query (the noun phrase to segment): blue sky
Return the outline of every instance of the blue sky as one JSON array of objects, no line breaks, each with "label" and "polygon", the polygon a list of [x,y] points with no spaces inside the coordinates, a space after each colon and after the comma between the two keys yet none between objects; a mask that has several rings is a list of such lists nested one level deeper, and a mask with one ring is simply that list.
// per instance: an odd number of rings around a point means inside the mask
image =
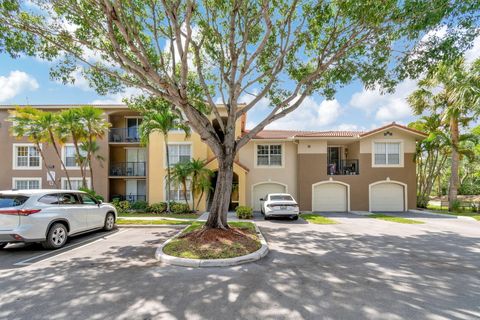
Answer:
[{"label": "blue sky", "polygon": [[[394,121],[405,124],[415,119],[412,114],[405,100],[409,93],[415,89],[415,81],[409,80],[399,84],[395,93],[384,95],[377,91],[365,91],[360,83],[354,83],[339,90],[334,100],[326,101],[321,97],[313,96],[306,99],[300,108],[286,117],[272,124],[267,128],[274,129],[307,130],[355,130],[368,129]],[[49,76],[50,63],[33,58],[24,57],[12,60],[8,55],[0,54],[0,104],[58,104],[121,103],[122,98],[131,95],[136,90],[129,90],[124,94],[100,96],[91,89],[83,78],[79,75],[74,85],[64,85],[51,80]],[[247,127],[251,127],[261,119],[263,114],[268,111],[268,100],[264,99],[248,114]],[[480,56],[480,36],[475,41],[474,47],[465,54],[468,61]],[[248,101],[248,96],[243,98]]]}]

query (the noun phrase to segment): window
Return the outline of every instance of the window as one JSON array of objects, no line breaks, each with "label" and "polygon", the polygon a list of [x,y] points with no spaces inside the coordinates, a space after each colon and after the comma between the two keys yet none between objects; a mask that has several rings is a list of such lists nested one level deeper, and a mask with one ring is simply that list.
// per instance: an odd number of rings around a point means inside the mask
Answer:
[{"label": "window", "polygon": [[52,204],[59,204],[59,201],[58,194],[49,194],[42,197],[37,201],[44,204],[54,205]]},{"label": "window", "polygon": [[79,196],[83,204],[90,205],[96,205],[97,203],[97,202],[94,198],[87,194],[79,194]]},{"label": "window", "polygon": [[138,141],[139,139],[139,127],[142,122],[142,118],[128,118],[126,119],[127,123],[127,141]]},{"label": "window", "polygon": [[26,190],[27,189],[40,189],[41,187],[41,178],[13,178],[13,188],[16,189]]},{"label": "window", "polygon": [[374,165],[385,166],[394,165],[392,166],[397,166],[401,165],[400,153],[401,151],[400,142],[374,142]]},{"label": "window", "polygon": [[34,145],[28,144],[14,144],[14,169],[41,169],[41,159],[39,151]]},{"label": "window", "polygon": [[[74,145],[65,145],[63,149],[63,160],[67,168],[78,168],[79,166],[77,162],[76,151]],[[80,150],[80,154],[82,157],[86,157],[87,153],[86,151],[82,150]]]},{"label": "window", "polygon": [[[79,177],[76,177],[72,178],[71,176],[70,180],[71,184],[71,190],[78,190],[82,187],[83,183],[83,179]],[[70,190],[70,189],[67,178],[63,177],[61,179],[61,183],[62,189],[65,189]],[[91,186],[91,182],[90,178],[86,178],[87,186],[89,189]]]},{"label": "window", "polygon": [[79,198],[78,198],[76,194],[70,193],[66,193],[64,194],[60,194],[59,199],[59,203],[63,205],[71,205],[80,204]]},{"label": "window", "polygon": [[[170,201],[183,202],[185,202],[185,199],[183,191],[183,186],[179,184],[171,183],[170,194]],[[191,199],[190,181],[188,181],[187,186],[187,201],[190,201]],[[167,189],[166,192],[168,191]]]},{"label": "window", "polygon": [[170,167],[178,163],[185,162],[187,162],[191,160],[191,145],[189,144],[169,144],[168,146]]},{"label": "window", "polygon": [[257,166],[282,166],[282,144],[272,144],[270,145],[257,145]]},{"label": "window", "polygon": [[0,208],[16,207],[24,204],[29,198],[30,197],[19,195],[10,195],[0,194]]}]

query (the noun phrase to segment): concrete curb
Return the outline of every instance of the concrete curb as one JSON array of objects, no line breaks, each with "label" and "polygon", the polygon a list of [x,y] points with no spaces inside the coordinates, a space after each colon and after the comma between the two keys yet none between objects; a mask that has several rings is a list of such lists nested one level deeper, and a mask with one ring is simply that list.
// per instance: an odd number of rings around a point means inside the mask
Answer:
[{"label": "concrete curb", "polygon": [[162,220],[183,221],[197,221],[197,219],[178,218],[164,217],[121,217],[121,216],[117,218],[123,220],[147,220],[151,221]]},{"label": "concrete curb", "polygon": [[471,221],[477,221],[475,218],[466,216],[460,216],[445,214],[428,211],[418,210],[410,210],[408,211],[414,213],[419,214],[423,214],[428,215],[441,217],[443,218],[448,217],[454,219],[464,220]]},{"label": "concrete curb", "polygon": [[155,255],[157,259],[165,263],[172,265],[188,267],[223,267],[234,266],[259,260],[268,254],[268,245],[263,235],[256,224],[253,221],[258,238],[259,237],[261,244],[261,248],[255,252],[242,256],[233,258],[221,259],[192,259],[176,257],[163,253],[163,248],[171,241],[177,238],[186,228],[185,228],[176,235],[165,242],[157,249]]},{"label": "concrete curb", "polygon": [[188,225],[174,225],[160,224],[156,225],[152,224],[140,225],[136,224],[126,225],[128,224],[124,224],[120,225],[116,225],[117,228],[182,228],[190,226]]}]

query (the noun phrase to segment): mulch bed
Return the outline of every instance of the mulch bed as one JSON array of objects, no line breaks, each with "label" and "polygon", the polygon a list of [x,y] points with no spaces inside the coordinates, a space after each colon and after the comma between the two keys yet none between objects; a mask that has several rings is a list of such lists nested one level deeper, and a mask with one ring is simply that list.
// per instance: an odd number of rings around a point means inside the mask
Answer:
[{"label": "mulch bed", "polygon": [[247,228],[240,228],[232,227],[226,230],[218,229],[198,229],[184,234],[170,242],[163,250],[167,254],[179,257],[199,259],[212,259],[229,258],[241,256],[254,252],[260,248],[261,244],[255,232]]}]

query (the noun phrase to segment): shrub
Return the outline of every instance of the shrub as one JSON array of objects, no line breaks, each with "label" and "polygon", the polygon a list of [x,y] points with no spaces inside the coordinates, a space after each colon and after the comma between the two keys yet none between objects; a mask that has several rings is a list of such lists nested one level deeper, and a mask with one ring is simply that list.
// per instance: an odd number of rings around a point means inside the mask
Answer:
[{"label": "shrub", "polygon": [[148,203],[146,201],[140,200],[135,202],[131,205],[131,209],[141,211],[146,211],[147,207],[148,207]]},{"label": "shrub", "polygon": [[121,201],[118,199],[113,199],[112,204],[116,209],[118,213],[127,213],[130,209],[130,203],[127,201]]},{"label": "shrub", "polygon": [[80,188],[79,187],[79,191],[82,191],[88,194],[93,197],[99,201],[104,201],[104,197],[98,194],[93,190],[86,188],[82,188],[84,187]]},{"label": "shrub", "polygon": [[253,217],[253,210],[251,207],[245,206],[239,206],[236,208],[236,212],[237,218],[242,219],[252,219]]},{"label": "shrub", "polygon": [[189,209],[188,205],[184,203],[171,203],[170,208],[173,214],[174,213],[178,213],[176,214],[185,213],[189,213],[190,210]]},{"label": "shrub", "polygon": [[148,213],[152,213],[159,214],[165,212],[167,208],[167,204],[165,202],[162,202],[158,203],[154,203],[147,206],[146,210]]},{"label": "shrub", "polygon": [[460,209],[461,204],[459,200],[454,200],[452,204],[452,207],[453,211],[459,211]]}]

